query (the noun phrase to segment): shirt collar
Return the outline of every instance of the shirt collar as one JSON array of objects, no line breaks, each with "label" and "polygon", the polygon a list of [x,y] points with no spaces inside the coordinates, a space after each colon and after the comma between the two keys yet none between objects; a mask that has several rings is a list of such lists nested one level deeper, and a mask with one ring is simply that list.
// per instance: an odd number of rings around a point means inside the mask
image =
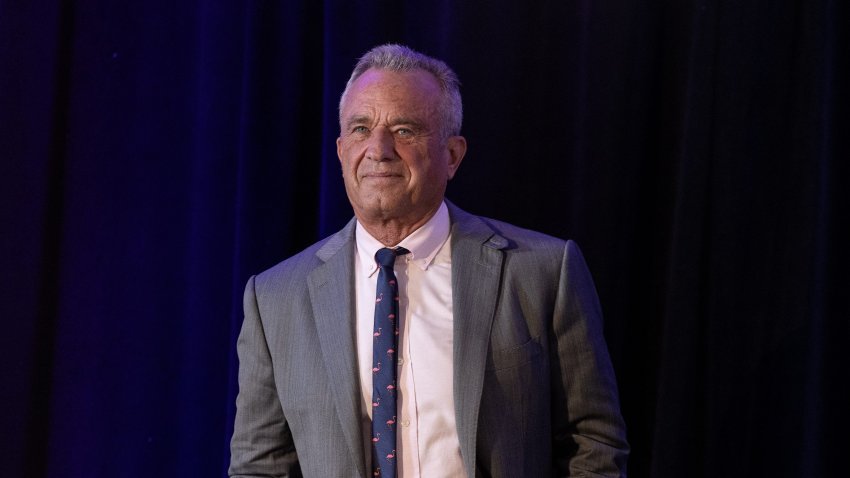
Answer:
[{"label": "shirt collar", "polygon": [[[427,269],[449,236],[450,228],[450,220],[447,205],[443,201],[436,213],[424,224],[397,244],[411,252],[403,256],[408,263],[414,263],[423,270]],[[359,257],[362,272],[369,277],[379,269],[374,257],[377,251],[385,246],[367,232],[365,228],[357,220],[355,232],[355,238],[357,253]]]}]

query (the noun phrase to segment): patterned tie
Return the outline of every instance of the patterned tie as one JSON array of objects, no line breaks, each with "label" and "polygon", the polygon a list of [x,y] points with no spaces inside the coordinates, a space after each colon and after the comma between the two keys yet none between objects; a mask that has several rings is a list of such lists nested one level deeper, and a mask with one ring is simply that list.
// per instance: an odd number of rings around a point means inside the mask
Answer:
[{"label": "patterned tie", "polygon": [[398,345],[398,287],[393,269],[396,257],[407,254],[408,250],[400,247],[395,249],[383,248],[377,251],[375,258],[380,267],[377,283],[374,323],[372,417],[372,469],[374,477],[393,478],[397,476],[396,456],[397,378],[396,358]]}]

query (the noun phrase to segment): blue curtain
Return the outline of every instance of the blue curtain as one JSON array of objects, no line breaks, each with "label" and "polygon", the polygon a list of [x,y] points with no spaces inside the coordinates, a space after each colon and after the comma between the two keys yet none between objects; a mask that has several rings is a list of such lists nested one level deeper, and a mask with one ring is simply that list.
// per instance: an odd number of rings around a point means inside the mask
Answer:
[{"label": "blue curtain", "polygon": [[848,429],[849,249],[850,45],[847,4],[831,0],[632,2],[610,2],[276,1],[147,2],[0,0],[0,310],[3,322],[0,332],[0,448],[5,476],[74,477],[224,476],[236,394],[235,339],[241,324],[241,292],[247,278],[336,230],[351,217],[335,152],[338,96],[357,57],[376,44],[397,41],[444,59],[462,79],[469,154],[447,194],[459,207],[580,242],[597,281],[632,449],[631,477],[835,476],[843,471]]}]

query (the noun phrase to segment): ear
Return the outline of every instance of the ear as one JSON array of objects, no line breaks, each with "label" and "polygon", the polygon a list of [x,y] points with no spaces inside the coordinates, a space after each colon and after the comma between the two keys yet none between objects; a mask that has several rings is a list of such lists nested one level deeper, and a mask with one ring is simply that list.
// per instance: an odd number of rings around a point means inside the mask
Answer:
[{"label": "ear", "polygon": [[342,139],[343,138],[339,137],[336,140],[336,145],[338,160],[339,158],[340,163],[342,163]]},{"label": "ear", "polygon": [[446,145],[449,155],[449,159],[447,171],[449,180],[453,178],[465,155],[467,148],[467,144],[466,139],[462,136],[452,136],[447,139]]}]

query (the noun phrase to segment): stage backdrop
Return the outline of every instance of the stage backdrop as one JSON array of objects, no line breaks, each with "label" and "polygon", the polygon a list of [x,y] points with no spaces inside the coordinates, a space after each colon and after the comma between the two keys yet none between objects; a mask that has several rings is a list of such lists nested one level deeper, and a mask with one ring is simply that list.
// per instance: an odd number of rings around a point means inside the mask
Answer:
[{"label": "stage backdrop", "polygon": [[235,340],[242,320],[241,295],[245,280],[342,226],[350,217],[335,151],[338,96],[357,57],[377,43],[401,42],[446,60],[462,78],[469,153],[448,194],[461,208],[580,242],[595,276],[633,450],[631,477],[831,477],[846,471],[850,318],[848,269],[850,54],[847,3],[833,0],[631,2],[627,1],[250,1],[146,2],[13,0],[0,2],[0,266],[2,463],[4,476],[61,477],[223,476],[227,463],[236,389]]}]

